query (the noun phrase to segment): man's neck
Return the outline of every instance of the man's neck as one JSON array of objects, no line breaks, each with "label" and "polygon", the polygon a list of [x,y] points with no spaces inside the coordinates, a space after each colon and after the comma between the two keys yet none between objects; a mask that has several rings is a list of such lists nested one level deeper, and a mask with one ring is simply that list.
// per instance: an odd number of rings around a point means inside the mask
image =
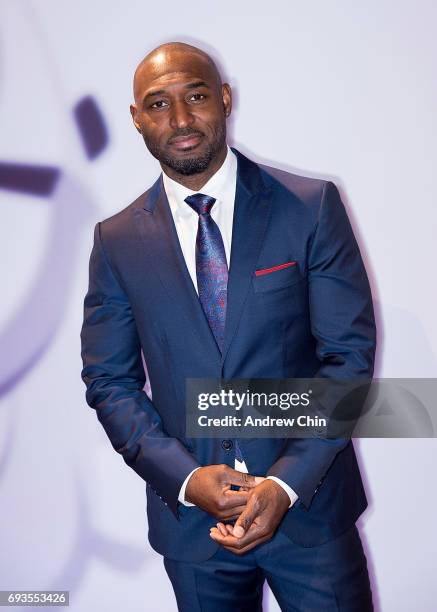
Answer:
[{"label": "man's neck", "polygon": [[227,144],[223,148],[211,162],[207,169],[203,172],[192,175],[181,175],[171,168],[161,163],[162,170],[172,179],[187,188],[193,191],[199,191],[220,168],[225,160],[227,153]]}]

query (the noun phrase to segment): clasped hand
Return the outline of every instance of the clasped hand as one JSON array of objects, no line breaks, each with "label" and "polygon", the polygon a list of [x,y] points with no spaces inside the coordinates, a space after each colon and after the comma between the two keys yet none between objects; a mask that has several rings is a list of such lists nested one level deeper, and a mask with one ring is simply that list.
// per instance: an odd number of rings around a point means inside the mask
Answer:
[{"label": "clasped hand", "polygon": [[[289,497],[282,487],[273,480],[258,477],[237,471],[224,464],[203,467],[195,471],[189,480],[186,490],[186,499],[219,519],[217,526],[211,528],[210,535],[214,540],[235,554],[244,554],[256,546],[270,539],[275,532],[278,525],[288,508],[290,503]],[[222,523],[222,521],[237,519],[234,525]],[[238,486],[240,490],[231,490],[232,485]]]}]

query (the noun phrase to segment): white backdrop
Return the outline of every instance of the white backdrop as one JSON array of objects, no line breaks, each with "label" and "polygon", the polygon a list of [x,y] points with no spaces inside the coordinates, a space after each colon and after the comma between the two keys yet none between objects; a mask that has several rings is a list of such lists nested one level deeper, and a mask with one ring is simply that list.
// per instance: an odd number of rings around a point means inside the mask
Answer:
[{"label": "white backdrop", "polygon": [[[1,362],[0,367],[0,589],[70,589],[72,612],[177,610],[160,558],[147,544],[145,485],[112,449],[93,411],[84,403],[79,336],[94,224],[126,206],[152,183],[160,169],[130,122],[132,72],[143,55],[160,42],[181,40],[201,46],[217,58],[236,95],[231,128],[232,143],[255,160],[308,175],[333,179],[341,189],[365,257],[375,299],[379,331],[378,376],[435,377],[437,328],[435,313],[436,205],[434,189],[437,133],[436,36],[437,5],[431,1],[370,0],[366,3],[280,0],[221,3],[167,0],[164,4],[133,0],[127,3],[104,0],[3,0],[0,4],[0,226],[2,295],[0,317]],[[388,612],[433,611],[437,597],[435,505],[437,498],[434,465],[436,440],[363,440],[356,443],[371,505],[360,521],[370,566],[377,610]],[[77,101],[92,95],[107,127],[108,143],[93,160],[86,157],[72,111]],[[57,168],[59,179],[51,192],[5,183],[4,163],[21,164]],[[266,590],[266,609],[273,612],[279,608]]]}]

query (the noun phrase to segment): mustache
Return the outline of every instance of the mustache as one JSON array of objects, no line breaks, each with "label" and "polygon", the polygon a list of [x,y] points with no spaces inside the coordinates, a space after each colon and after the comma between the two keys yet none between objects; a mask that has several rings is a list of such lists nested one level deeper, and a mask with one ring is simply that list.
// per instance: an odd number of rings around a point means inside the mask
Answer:
[{"label": "mustache", "polygon": [[170,138],[168,139],[167,144],[172,144],[175,138],[179,137],[192,136],[190,135],[204,136],[204,134],[200,130],[196,130],[192,128],[186,127],[188,128],[182,128],[174,132]]}]

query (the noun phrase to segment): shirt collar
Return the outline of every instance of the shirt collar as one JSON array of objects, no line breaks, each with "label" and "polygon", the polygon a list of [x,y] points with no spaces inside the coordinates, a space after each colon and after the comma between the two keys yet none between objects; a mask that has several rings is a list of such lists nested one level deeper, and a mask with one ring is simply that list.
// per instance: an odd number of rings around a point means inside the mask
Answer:
[{"label": "shirt collar", "polygon": [[216,199],[216,204],[218,204],[222,198],[227,186],[236,180],[237,168],[237,159],[235,155],[227,145],[227,155],[222,165],[200,190],[193,191],[175,181],[163,172],[163,184],[173,213],[179,212],[179,214],[191,214],[192,210],[184,201],[187,196],[197,193],[203,193]]}]

